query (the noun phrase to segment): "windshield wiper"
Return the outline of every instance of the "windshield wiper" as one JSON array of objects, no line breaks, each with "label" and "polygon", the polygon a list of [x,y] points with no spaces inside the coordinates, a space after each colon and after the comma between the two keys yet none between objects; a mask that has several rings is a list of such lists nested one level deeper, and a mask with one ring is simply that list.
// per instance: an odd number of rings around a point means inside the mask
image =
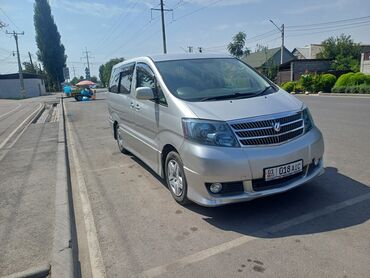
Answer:
[{"label": "windshield wiper", "polygon": [[241,93],[237,92],[237,93],[226,95],[222,95],[218,96],[206,97],[199,100],[201,101],[218,100],[232,99],[241,98],[247,98],[255,95],[248,93]]},{"label": "windshield wiper", "polygon": [[269,89],[274,88],[272,85],[269,85],[265,87],[262,91],[258,92],[252,96],[257,96],[265,94]]}]

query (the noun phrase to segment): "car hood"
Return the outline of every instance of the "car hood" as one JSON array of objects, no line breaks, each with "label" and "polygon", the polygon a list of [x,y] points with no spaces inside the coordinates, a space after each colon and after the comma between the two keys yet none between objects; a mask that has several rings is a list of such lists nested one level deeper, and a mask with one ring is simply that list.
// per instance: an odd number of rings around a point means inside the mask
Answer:
[{"label": "car hood", "polygon": [[280,89],[278,92],[266,95],[250,98],[230,100],[195,102],[186,102],[187,105],[198,118],[205,119],[226,121],[272,114],[297,110],[302,108],[303,103],[295,97]]}]

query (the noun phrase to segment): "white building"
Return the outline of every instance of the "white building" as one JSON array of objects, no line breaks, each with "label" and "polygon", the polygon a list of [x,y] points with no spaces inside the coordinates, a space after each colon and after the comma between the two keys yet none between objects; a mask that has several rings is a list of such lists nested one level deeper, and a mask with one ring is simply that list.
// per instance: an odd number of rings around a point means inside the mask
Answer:
[{"label": "white building", "polygon": [[[8,74],[0,75],[0,98],[16,98],[14,99],[22,98],[20,86],[19,76],[18,72],[14,74]],[[33,74],[24,73],[23,75],[25,91],[25,97],[27,98],[39,96],[46,94],[45,86],[44,82],[39,75]]]}]

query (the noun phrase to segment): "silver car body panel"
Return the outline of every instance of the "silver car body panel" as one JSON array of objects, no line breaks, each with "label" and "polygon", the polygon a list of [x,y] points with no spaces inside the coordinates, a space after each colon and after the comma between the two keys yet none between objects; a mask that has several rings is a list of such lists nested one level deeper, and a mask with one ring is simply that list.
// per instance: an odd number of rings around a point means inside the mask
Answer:
[{"label": "silver car body panel", "polygon": [[[252,98],[232,100],[197,102],[188,102],[175,97],[168,89],[155,65],[154,61],[207,58],[224,58],[230,56],[220,55],[162,55],[132,59],[115,65],[114,70],[130,63],[145,63],[151,68],[165,96],[167,105],[159,104],[149,100],[140,100],[136,98],[136,69],[134,70],[130,94],[125,95],[113,93],[108,93],[108,99],[109,121],[113,129],[114,124],[118,124],[123,134],[125,148],[143,161],[159,175],[163,177],[162,160],[162,152],[165,146],[169,145],[176,149],[184,163],[185,173],[188,185],[188,198],[196,203],[207,206],[215,206],[249,200],[285,191],[305,183],[323,172],[323,161],[324,145],[321,132],[315,127],[305,134],[284,143],[273,145],[232,148],[201,145],[184,139],[182,124],[182,118],[196,118],[225,121],[231,123],[265,117],[281,113],[290,113],[302,110],[304,106],[301,101],[282,90],[272,94]],[[250,184],[253,179],[259,179],[263,177],[263,169],[288,163],[303,159],[303,166],[309,165],[314,159],[321,159],[319,164],[315,170],[306,175],[283,186],[268,190],[254,192]],[[231,182],[233,181],[243,181],[245,190],[239,194],[230,196],[214,196],[207,191],[204,183],[221,182]]]}]

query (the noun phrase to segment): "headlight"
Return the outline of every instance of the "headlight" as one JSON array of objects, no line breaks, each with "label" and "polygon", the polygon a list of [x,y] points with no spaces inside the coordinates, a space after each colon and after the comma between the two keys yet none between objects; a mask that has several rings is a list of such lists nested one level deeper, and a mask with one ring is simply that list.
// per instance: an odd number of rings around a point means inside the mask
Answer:
[{"label": "headlight", "polygon": [[201,144],[210,145],[222,146],[227,147],[239,147],[239,144],[236,139],[234,135],[227,124],[224,122],[213,121],[207,120],[191,119],[183,118],[182,120],[184,135],[185,138],[196,142]]},{"label": "headlight", "polygon": [[304,108],[306,109],[303,109],[302,113],[303,115],[303,119],[304,123],[305,133],[312,129],[314,125],[314,123],[311,115],[308,108]]}]

